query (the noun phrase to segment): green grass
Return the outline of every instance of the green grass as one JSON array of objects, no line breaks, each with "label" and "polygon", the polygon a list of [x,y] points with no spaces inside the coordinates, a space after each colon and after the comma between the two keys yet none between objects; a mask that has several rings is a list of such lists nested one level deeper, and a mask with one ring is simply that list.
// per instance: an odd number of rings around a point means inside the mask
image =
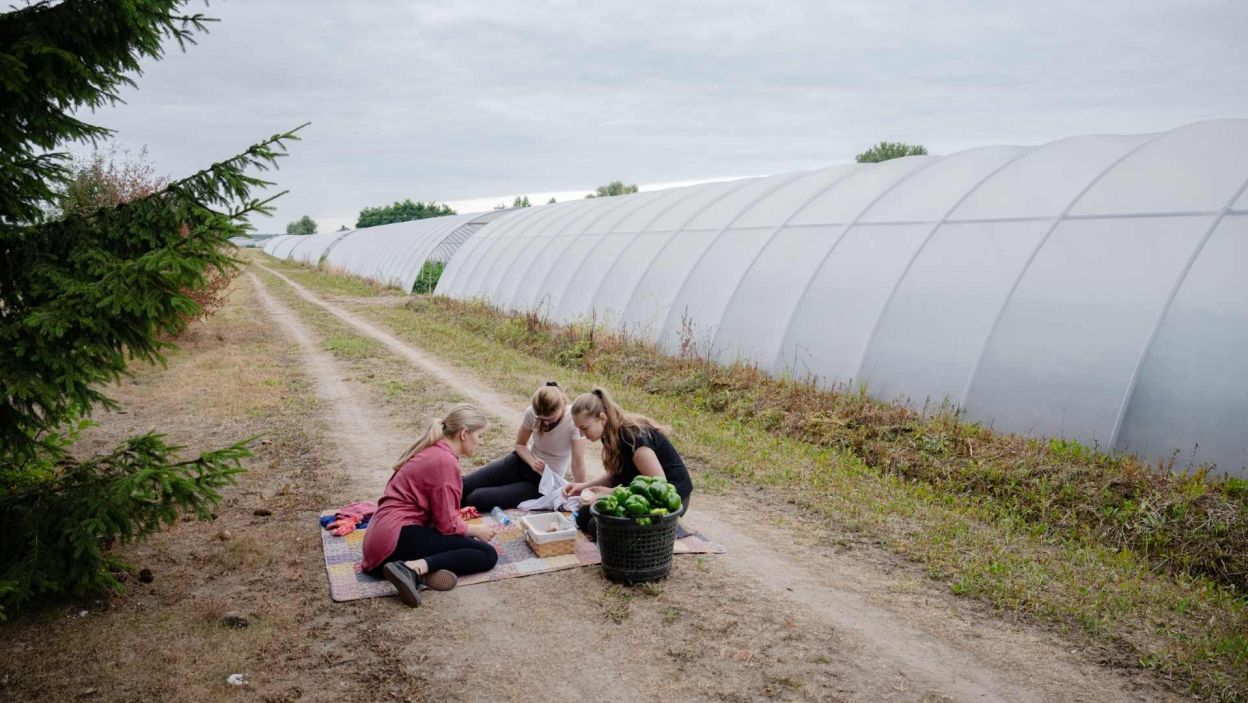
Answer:
[{"label": "green grass", "polygon": [[[1234,550],[1243,528],[1244,495],[1241,483],[1216,481],[1200,470],[1176,477],[1159,476],[1129,457],[1111,457],[1069,441],[1030,440],[991,433],[948,412],[928,417],[870,399],[862,392],[831,394],[800,383],[769,380],[750,368],[719,368],[696,359],[669,359],[629,340],[609,337],[591,325],[557,327],[533,316],[504,316],[482,305],[418,297],[404,308],[370,307],[356,313],[522,399],[543,379],[556,378],[575,392],[606,384],[626,407],[673,425],[674,439],[693,468],[700,491],[762,487],[791,502],[834,532],[855,532],[924,566],[928,574],[961,596],[977,598],[1106,643],[1128,663],[1158,670],[1186,682],[1195,692],[1220,701],[1248,699],[1248,665],[1243,632],[1248,632],[1248,605],[1231,580],[1218,578],[1217,566],[1246,556]],[[1200,552],[1185,528],[1225,548],[1221,563]],[[1164,555],[1191,548],[1186,562],[1166,563]],[[323,293],[322,279],[310,278],[304,284]]]},{"label": "green grass", "polygon": [[350,359],[375,357],[381,351],[381,345],[372,339],[350,334],[334,334],[324,338],[323,347],[328,351],[334,353],[337,357]]}]

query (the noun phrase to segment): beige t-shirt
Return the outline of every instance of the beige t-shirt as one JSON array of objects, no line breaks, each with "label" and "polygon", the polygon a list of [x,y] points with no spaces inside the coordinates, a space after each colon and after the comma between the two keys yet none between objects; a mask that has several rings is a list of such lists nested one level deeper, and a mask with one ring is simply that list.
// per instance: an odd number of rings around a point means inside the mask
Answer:
[{"label": "beige t-shirt", "polygon": [[572,421],[571,405],[567,405],[561,419],[555,427],[545,433],[538,433],[535,429],[538,423],[536,414],[531,406],[526,408],[522,421],[522,427],[533,431],[529,444],[531,451],[549,467],[561,475],[565,474],[570,465],[572,440],[584,438]]}]

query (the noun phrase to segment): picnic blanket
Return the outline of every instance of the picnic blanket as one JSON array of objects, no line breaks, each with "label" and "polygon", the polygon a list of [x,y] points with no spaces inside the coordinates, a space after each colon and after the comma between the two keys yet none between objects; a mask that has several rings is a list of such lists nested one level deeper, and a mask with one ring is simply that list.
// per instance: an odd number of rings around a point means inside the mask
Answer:
[{"label": "picnic blanket", "polygon": [[[544,558],[536,555],[525,540],[524,529],[517,518],[527,512],[508,509],[513,523],[499,532],[492,543],[500,555],[497,565],[491,571],[460,577],[459,585],[469,585],[502,579],[526,576],[601,563],[598,547],[579,532],[572,554]],[[320,529],[332,600],[339,602],[391,595],[397,593],[391,583],[357,571],[356,567],[362,558],[362,545],[366,529],[358,529],[341,537],[334,536],[328,530]],[[674,554],[718,554],[726,552],[725,548],[697,532],[678,524]],[[487,517],[469,520],[469,524],[491,519]],[[321,515],[333,515],[332,510]]]}]

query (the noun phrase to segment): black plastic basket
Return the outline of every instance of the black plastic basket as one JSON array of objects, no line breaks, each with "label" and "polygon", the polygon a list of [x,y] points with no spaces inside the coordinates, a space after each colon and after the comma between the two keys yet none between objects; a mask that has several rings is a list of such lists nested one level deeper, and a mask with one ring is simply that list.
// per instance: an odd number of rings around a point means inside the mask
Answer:
[{"label": "black plastic basket", "polygon": [[670,571],[678,518],[685,513],[686,507],[684,503],[678,512],[660,516],[651,516],[652,525],[640,525],[633,518],[609,516],[598,513],[596,501],[590,508],[591,515],[595,518],[597,542],[601,555],[601,563],[604,576],[613,581],[629,584],[656,580],[665,577]]}]

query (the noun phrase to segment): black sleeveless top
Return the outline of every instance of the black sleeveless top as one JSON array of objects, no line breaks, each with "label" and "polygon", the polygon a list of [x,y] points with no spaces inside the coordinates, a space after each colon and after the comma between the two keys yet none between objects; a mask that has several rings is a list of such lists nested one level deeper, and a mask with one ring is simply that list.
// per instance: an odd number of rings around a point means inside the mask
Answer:
[{"label": "black sleeveless top", "polygon": [[665,435],[657,430],[647,429],[634,436],[621,427],[619,457],[621,470],[616,476],[613,485],[627,485],[640,474],[634,462],[634,452],[641,447],[647,447],[654,451],[663,470],[666,480],[675,486],[684,503],[688,503],[693,487],[687,467],[674,447]]}]

